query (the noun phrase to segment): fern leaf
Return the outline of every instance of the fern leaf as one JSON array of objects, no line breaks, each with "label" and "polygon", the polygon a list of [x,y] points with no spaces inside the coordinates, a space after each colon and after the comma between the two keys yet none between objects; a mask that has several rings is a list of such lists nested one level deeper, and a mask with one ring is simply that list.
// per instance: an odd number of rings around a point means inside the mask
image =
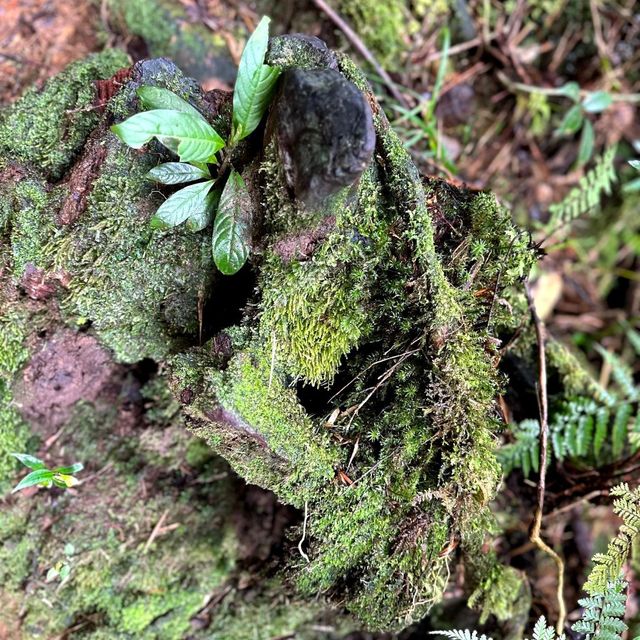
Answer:
[{"label": "fern leaf", "polygon": [[486,634],[479,635],[476,630],[471,631],[467,629],[463,630],[440,630],[428,632],[432,635],[438,635],[446,637],[452,640],[493,640],[492,638],[485,635]]},{"label": "fern leaf", "polygon": [[631,369],[619,356],[606,350],[600,346],[596,345],[596,350],[611,367],[613,377],[621,389],[626,400],[634,401],[638,399],[638,390],[635,386]]},{"label": "fern leaf", "polygon": [[598,158],[594,167],[580,180],[579,185],[572,189],[568,195],[559,203],[549,206],[550,218],[545,227],[545,231],[553,231],[559,226],[570,222],[588,213],[598,205],[602,195],[610,193],[612,184],[617,180],[614,165],[616,150],[615,146],[606,150],[604,154]]},{"label": "fern leaf", "polygon": [[547,622],[544,616],[541,616],[536,623],[534,627],[533,633],[532,640],[555,640],[556,635],[555,630],[551,627],[547,626]]},{"label": "fern leaf", "polygon": [[622,454],[627,436],[628,421],[632,413],[632,406],[626,403],[617,408],[612,429],[612,451],[614,459],[618,459]]},{"label": "fern leaf", "polygon": [[[617,584],[622,566],[628,559],[632,548],[635,542],[640,536],[640,487],[632,490],[624,483],[613,488],[610,493],[615,497],[613,511],[624,520],[616,537],[609,543],[606,554],[596,554],[593,559],[594,566],[584,586],[584,590],[591,595],[603,594],[611,583]],[[622,589],[618,589],[617,593],[621,593]]]},{"label": "fern leaf", "polygon": [[606,440],[608,433],[608,428],[610,413],[606,407],[601,407],[597,410],[596,417],[596,422],[594,440],[594,454],[597,461],[599,461],[603,445]]}]

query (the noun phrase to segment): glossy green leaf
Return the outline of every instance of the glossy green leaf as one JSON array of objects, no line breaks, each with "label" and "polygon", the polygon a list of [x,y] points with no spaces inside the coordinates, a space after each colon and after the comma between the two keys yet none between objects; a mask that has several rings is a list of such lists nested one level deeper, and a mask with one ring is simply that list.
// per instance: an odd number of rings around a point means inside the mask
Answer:
[{"label": "glossy green leaf", "polygon": [[566,96],[570,98],[575,102],[578,102],[580,95],[580,87],[578,83],[573,81],[569,82],[558,88],[558,94]]},{"label": "glossy green leaf", "polygon": [[169,197],[158,209],[152,221],[152,226],[154,226],[154,220],[159,221],[170,227],[176,226],[193,217],[197,219],[205,214],[207,210],[212,204],[212,199],[208,197],[213,181],[208,181],[190,185],[181,189]]},{"label": "glossy green leaf", "polygon": [[582,108],[589,113],[598,113],[603,111],[609,107],[613,101],[612,95],[604,91],[599,91],[590,94],[582,101]]},{"label": "glossy green leaf", "polygon": [[37,469],[25,476],[12,491],[12,494],[20,490],[28,487],[37,485],[44,482],[51,481],[54,475],[55,475],[53,471],[46,469]]},{"label": "glossy green leaf", "polygon": [[147,109],[165,109],[174,110],[192,115],[205,120],[204,116],[194,107],[189,103],[174,93],[166,89],[152,86],[143,86],[138,89],[137,93],[143,105]]},{"label": "glossy green leaf", "polygon": [[149,178],[154,180],[163,184],[176,184],[190,182],[206,178],[210,178],[210,173],[203,169],[187,163],[175,162],[168,162],[159,165],[150,170],[147,174]]},{"label": "glossy green leaf", "polygon": [[245,183],[240,174],[232,170],[221,195],[212,235],[212,248],[214,261],[219,270],[226,275],[232,275],[239,271],[247,260],[250,251],[251,241],[251,223],[252,219],[251,200]]},{"label": "glossy green leaf", "polygon": [[577,162],[578,167],[581,167],[588,163],[591,158],[593,153],[595,137],[592,123],[587,119],[585,119],[582,129],[578,153]]},{"label": "glossy green leaf", "polygon": [[280,71],[279,67],[272,67],[264,64],[269,38],[268,31],[270,19],[264,16],[247,42],[241,57],[233,97],[233,130],[232,139],[234,143],[250,135],[256,128],[260,122],[270,102]]},{"label": "glossy green leaf", "polygon": [[211,222],[214,214],[217,210],[221,194],[221,189],[216,189],[209,192],[206,197],[207,201],[206,206],[201,209],[194,212],[188,219],[186,225],[189,230],[195,232],[200,231],[207,227]]},{"label": "glossy green leaf", "polygon": [[583,123],[584,117],[582,111],[582,107],[579,105],[575,105],[567,111],[557,131],[558,135],[570,135],[575,133],[579,130]]},{"label": "glossy green leaf", "polygon": [[635,169],[639,171],[640,171],[640,160],[635,159],[633,160],[629,160],[628,163]]},{"label": "glossy green leaf", "polygon": [[29,454],[11,453],[11,455],[19,460],[22,464],[31,469],[34,470],[45,468],[44,462],[37,458]]},{"label": "glossy green leaf", "polygon": [[212,162],[216,153],[224,146],[224,141],[207,122],[192,115],[174,110],[159,109],[136,114],[118,125],[114,125],[110,128],[123,142],[132,147],[138,149],[155,137],[163,144],[179,155],[181,162]]},{"label": "glossy green leaf", "polygon": [[53,469],[54,473],[65,474],[74,474],[83,471],[84,467],[83,463],[74,463],[74,465],[57,467]]}]

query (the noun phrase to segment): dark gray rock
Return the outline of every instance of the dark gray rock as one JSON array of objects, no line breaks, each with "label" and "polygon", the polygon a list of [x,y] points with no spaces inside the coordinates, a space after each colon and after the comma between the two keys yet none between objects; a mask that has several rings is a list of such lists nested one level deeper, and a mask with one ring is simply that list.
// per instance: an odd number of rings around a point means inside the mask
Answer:
[{"label": "dark gray rock", "polygon": [[323,199],[357,180],[371,159],[375,145],[375,134],[370,107],[363,94],[337,71],[329,69],[289,69],[283,74],[282,85],[275,107],[278,143],[287,181],[298,199],[310,206],[317,206]]}]

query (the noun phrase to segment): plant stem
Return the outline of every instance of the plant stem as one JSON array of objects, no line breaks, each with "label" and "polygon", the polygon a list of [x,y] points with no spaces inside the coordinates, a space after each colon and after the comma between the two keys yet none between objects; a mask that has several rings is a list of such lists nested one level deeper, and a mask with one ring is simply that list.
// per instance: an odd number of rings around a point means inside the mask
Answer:
[{"label": "plant stem", "polygon": [[538,346],[538,396],[540,419],[540,433],[539,437],[540,449],[539,476],[536,499],[536,508],[533,521],[529,535],[531,541],[538,548],[553,559],[557,566],[558,572],[557,598],[559,611],[556,629],[558,635],[562,635],[566,616],[566,609],[563,596],[564,578],[564,562],[560,556],[544,542],[541,536],[541,529],[545,495],[548,442],[548,403],[545,344],[546,340],[546,330],[543,322],[538,315],[528,283],[524,286],[531,315],[535,328]]}]

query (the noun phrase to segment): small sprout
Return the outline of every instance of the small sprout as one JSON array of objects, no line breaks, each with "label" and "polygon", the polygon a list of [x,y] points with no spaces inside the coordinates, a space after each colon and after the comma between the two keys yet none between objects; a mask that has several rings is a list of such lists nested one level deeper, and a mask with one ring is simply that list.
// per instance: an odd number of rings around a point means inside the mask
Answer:
[{"label": "small sprout", "polygon": [[19,482],[12,491],[12,494],[22,489],[33,486],[38,486],[49,488],[54,485],[63,489],[69,488],[77,485],[79,481],[74,475],[84,468],[82,463],[78,463],[68,466],[62,466],[52,469],[48,469],[43,461],[29,454],[13,453],[11,454],[32,471]]},{"label": "small sprout", "polygon": [[51,567],[48,571],[45,580],[45,582],[49,583],[54,581],[59,578],[61,582],[61,585],[68,581],[71,571],[71,567],[69,564],[62,562],[58,562],[55,566]]},{"label": "small sprout", "polygon": [[[186,223],[187,228],[194,232],[202,231],[213,222],[212,251],[215,264],[224,275],[231,275],[239,271],[248,258],[251,247],[251,215],[249,191],[240,174],[231,165],[232,152],[236,144],[251,134],[259,125],[270,103],[281,69],[264,63],[269,39],[269,18],[263,17],[246,44],[240,62],[233,97],[232,132],[227,142],[218,134],[196,108],[179,96],[166,89],[145,85],[137,90],[143,111],[110,128],[121,141],[137,150],[154,138],[179,158],[180,162],[165,162],[148,172],[148,179],[168,185],[194,182],[172,194],[159,208],[150,221],[151,229],[164,230]],[[221,164],[216,175],[212,175],[208,165]],[[65,477],[58,477],[57,483],[74,482]]]}]

